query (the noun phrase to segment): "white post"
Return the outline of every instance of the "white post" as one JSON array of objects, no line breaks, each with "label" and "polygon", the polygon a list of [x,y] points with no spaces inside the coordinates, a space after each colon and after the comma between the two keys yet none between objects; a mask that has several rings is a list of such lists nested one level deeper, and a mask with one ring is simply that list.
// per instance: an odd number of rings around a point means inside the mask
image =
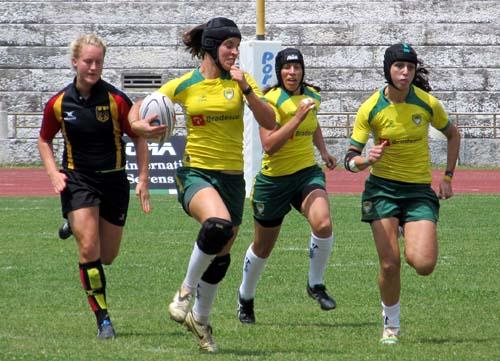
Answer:
[{"label": "white post", "polygon": [[8,111],[4,110],[3,104],[4,103],[0,102],[0,139],[7,139],[8,137],[8,121],[7,112]]},{"label": "white post", "polygon": [[[281,43],[276,41],[253,40],[240,43],[240,64],[242,69],[252,75],[261,89],[273,85],[277,82],[274,69],[275,59],[276,53],[281,50]],[[245,107],[244,122],[244,176],[246,184],[246,196],[249,197],[255,176],[261,168],[262,152],[262,148],[259,136],[259,127],[248,107]]]},{"label": "white post", "polygon": [[8,115],[6,110],[4,110],[3,104],[4,103],[0,102],[0,164],[7,163],[8,153]]}]

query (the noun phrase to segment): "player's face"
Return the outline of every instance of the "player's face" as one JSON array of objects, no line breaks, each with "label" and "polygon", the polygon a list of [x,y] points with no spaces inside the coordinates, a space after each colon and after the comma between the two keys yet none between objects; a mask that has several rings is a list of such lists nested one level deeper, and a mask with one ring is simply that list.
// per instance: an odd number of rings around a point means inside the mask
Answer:
[{"label": "player's face", "polygon": [[392,64],[390,69],[391,77],[392,81],[396,87],[396,88],[400,90],[404,90],[409,89],[410,85],[415,77],[416,67],[414,63],[402,61],[397,61]]},{"label": "player's face", "polygon": [[77,84],[86,88],[92,87],[100,78],[102,73],[104,60],[104,51],[102,47],[91,45],[83,45],[78,58],[72,58],[72,64],[77,74]]},{"label": "player's face", "polygon": [[219,46],[218,53],[219,62],[223,69],[227,71],[231,70],[231,66],[235,65],[237,59],[239,55],[239,51],[240,39],[236,37],[232,37],[227,39]]},{"label": "player's face", "polygon": [[303,70],[301,64],[297,63],[287,63],[282,66],[281,72],[282,82],[286,89],[291,92],[299,92],[300,90],[301,81],[303,76]]}]

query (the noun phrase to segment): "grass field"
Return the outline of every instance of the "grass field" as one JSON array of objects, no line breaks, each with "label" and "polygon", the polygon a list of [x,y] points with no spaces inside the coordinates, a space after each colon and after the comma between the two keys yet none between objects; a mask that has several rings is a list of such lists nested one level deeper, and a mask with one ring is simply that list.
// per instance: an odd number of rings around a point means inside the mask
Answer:
[{"label": "grass field", "polygon": [[379,298],[376,282],[378,264],[369,227],[359,221],[359,195],[333,196],[331,200],[335,223],[336,243],[326,280],[338,303],[337,311],[323,312],[305,293],[308,264],[307,252],[308,226],[298,214],[292,213],[285,221],[280,239],[259,284],[256,301],[257,325],[241,325],[235,316],[236,293],[241,277],[242,257],[252,237],[251,213],[248,207],[239,237],[232,254],[232,265],[219,291],[212,319],[214,334],[220,350],[217,355],[200,355],[195,339],[179,325],[168,319],[166,306],[182,280],[198,226],[194,221],[185,216],[174,197],[154,195],[154,214],[142,216],[134,196],[120,255],[112,266],[107,268],[109,308],[119,337],[112,341],[95,340],[95,323],[79,281],[76,248],[72,239],[63,242],[55,237],[60,219],[59,198],[0,198],[0,360],[356,360],[500,360],[500,208],[498,195],[461,195],[442,203],[439,231],[440,257],[436,271],[430,277],[420,277],[406,264],[402,269],[402,344],[392,347],[379,345],[381,326]]}]

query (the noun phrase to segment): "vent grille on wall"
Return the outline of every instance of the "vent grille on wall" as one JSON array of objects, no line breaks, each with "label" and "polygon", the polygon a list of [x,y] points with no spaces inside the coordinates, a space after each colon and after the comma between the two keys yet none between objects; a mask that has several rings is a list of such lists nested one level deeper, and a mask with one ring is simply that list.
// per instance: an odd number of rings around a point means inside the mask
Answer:
[{"label": "vent grille on wall", "polygon": [[162,84],[162,75],[152,74],[122,74],[122,81],[123,89],[155,89],[159,88]]}]

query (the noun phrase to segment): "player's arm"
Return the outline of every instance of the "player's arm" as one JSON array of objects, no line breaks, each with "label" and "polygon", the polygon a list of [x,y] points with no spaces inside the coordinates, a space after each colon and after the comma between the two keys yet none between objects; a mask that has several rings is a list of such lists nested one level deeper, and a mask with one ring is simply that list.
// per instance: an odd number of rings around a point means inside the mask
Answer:
[{"label": "player's arm", "polygon": [[39,136],[37,144],[41,159],[43,163],[50,180],[55,192],[59,194],[65,189],[66,185],[66,175],[60,172],[56,163],[53,150],[52,140],[48,141],[43,138]]},{"label": "player's arm", "polygon": [[324,140],[321,129],[320,125],[318,123],[318,126],[315,131],[313,135],[313,143],[316,147],[320,153],[321,157],[325,164],[329,169],[333,169],[335,168],[337,164],[337,160],[334,156],[329,153],[325,143]]},{"label": "player's arm", "polygon": [[351,144],[349,147],[344,159],[344,165],[346,169],[352,172],[358,172],[363,170],[378,162],[382,158],[385,146],[387,145],[387,141],[384,140],[382,143],[375,145],[369,150],[368,154],[365,158],[361,155],[362,149],[358,148],[358,147]]},{"label": "player's arm", "polygon": [[141,137],[137,137],[135,138],[131,138],[134,144],[136,150],[136,154],[138,166],[139,181],[135,188],[135,193],[139,198],[141,205],[142,209],[145,213],[149,213],[151,211],[150,202],[150,198],[148,186],[149,174],[149,158],[148,147],[146,139]]},{"label": "player's arm", "polygon": [[452,178],[454,173],[456,162],[457,162],[460,144],[460,134],[456,126],[451,123],[443,132],[447,139],[447,165],[446,169],[445,174],[440,183],[439,190],[439,195],[441,199],[447,199],[453,196],[452,183]]},{"label": "player's arm", "polygon": [[45,108],[37,144],[40,156],[55,192],[59,194],[63,191],[66,186],[66,180],[67,178],[65,174],[59,171],[54,155],[53,146],[53,140],[55,136],[59,131],[61,127],[55,116],[53,109],[53,104],[55,97],[45,106]]},{"label": "player's arm", "polygon": [[[271,130],[261,127],[259,130],[261,142],[264,150],[267,154],[271,155],[279,151],[288,140],[293,137],[298,127],[306,117],[308,113],[315,105],[314,103],[301,103],[298,108],[296,114],[287,122],[282,126],[277,125]],[[274,109],[269,105],[272,110],[274,115]]]},{"label": "player's arm", "polygon": [[261,99],[262,94],[255,82],[247,78],[244,72],[235,65],[233,65],[230,70],[230,74],[233,80],[237,82],[246,100],[246,101],[256,120],[260,126],[266,129],[273,130],[276,125],[275,113],[269,104]]}]

